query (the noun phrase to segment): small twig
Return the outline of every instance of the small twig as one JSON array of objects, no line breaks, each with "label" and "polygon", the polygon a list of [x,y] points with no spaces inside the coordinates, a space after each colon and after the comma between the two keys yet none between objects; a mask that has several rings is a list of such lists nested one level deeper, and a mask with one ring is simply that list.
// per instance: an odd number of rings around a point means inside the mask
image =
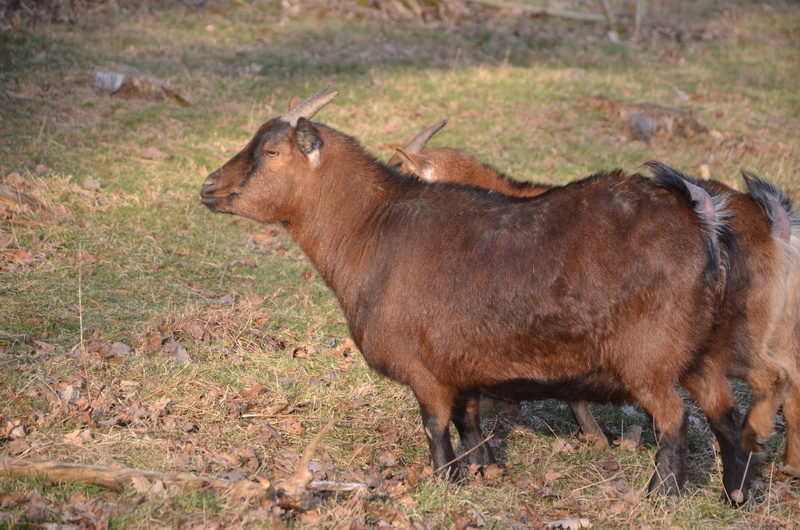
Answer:
[{"label": "small twig", "polygon": [[304,509],[310,504],[310,498],[308,492],[308,487],[314,478],[309,466],[314,452],[328,431],[332,428],[334,421],[330,420],[326,426],[318,433],[304,451],[297,468],[295,475],[285,480],[275,481],[272,486],[274,490],[276,500],[279,506],[286,508],[297,508]]},{"label": "small twig", "polygon": [[7,389],[12,399],[21,409],[24,412],[31,422],[35,424],[36,421],[33,415],[27,409],[19,398],[14,392],[4,377],[0,373],[0,379]]},{"label": "small twig", "polygon": [[[326,417],[297,414],[292,413],[286,414],[263,414],[254,413],[250,414],[243,414],[239,417],[244,418],[290,418],[300,418],[306,420],[326,420],[330,419]],[[351,424],[354,422],[350,421],[351,422],[341,422],[347,424]]]},{"label": "small twig", "polygon": [[309,468],[312,456],[318,446],[324,437],[334,425],[334,421],[330,420],[326,426],[321,430],[316,435],[309,446],[305,449],[298,465],[298,469],[293,479],[306,486],[312,481],[313,477]]},{"label": "small twig", "polygon": [[347,482],[337,483],[339,482],[325,481],[313,481],[308,484],[307,488],[312,490],[321,491],[335,491],[333,492],[352,491],[367,488],[369,484],[354,482],[356,483]]},{"label": "small twig", "polygon": [[82,265],[83,259],[82,242],[79,243],[78,266],[79,271],[78,282],[78,297],[79,323],[80,341],[79,345],[81,353],[81,358],[84,370],[84,374],[86,379],[87,391],[88,392],[90,383],[86,358],[86,352],[84,342],[84,326],[83,319],[82,296]]}]

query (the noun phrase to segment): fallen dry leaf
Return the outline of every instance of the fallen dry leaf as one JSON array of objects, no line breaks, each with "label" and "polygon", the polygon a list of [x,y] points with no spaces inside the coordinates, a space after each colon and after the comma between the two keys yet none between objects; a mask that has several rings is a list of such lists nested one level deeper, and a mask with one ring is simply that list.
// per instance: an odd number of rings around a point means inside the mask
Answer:
[{"label": "fallen dry leaf", "polygon": [[572,442],[560,438],[555,441],[553,445],[552,452],[554,454],[565,453],[572,454],[577,452],[576,448]]},{"label": "fallen dry leaf", "polygon": [[162,346],[163,338],[161,335],[156,335],[146,341],[145,347],[145,351],[151,353],[160,350]]},{"label": "fallen dry leaf", "polygon": [[288,418],[275,425],[279,428],[291,434],[303,434],[305,430],[300,421],[294,418]]},{"label": "fallen dry leaf", "polygon": [[619,466],[612,454],[605,454],[604,456],[595,462],[596,466],[602,470],[606,472],[611,473],[616,472],[619,468]]},{"label": "fallen dry leaf", "polygon": [[159,149],[155,147],[147,147],[139,149],[139,154],[142,158],[152,160],[160,160],[166,158],[170,156]]},{"label": "fallen dry leaf", "polygon": [[334,348],[333,352],[338,356],[346,358],[350,357],[358,352],[357,347],[354,342],[350,337],[346,337],[340,345]]},{"label": "fallen dry leaf", "polygon": [[19,455],[27,451],[32,447],[31,443],[24,439],[20,439],[11,440],[5,447],[8,452],[13,455]]},{"label": "fallen dry leaf", "polygon": [[382,442],[388,444],[395,444],[399,443],[400,439],[396,428],[392,427],[380,427],[376,430],[381,436]]},{"label": "fallen dry leaf", "polygon": [[295,409],[291,404],[287,403],[281,403],[267,407],[266,411],[265,411],[267,415],[288,414],[292,413]]},{"label": "fallen dry leaf", "polygon": [[25,426],[20,419],[17,419],[7,421],[4,427],[0,432],[0,437],[7,438],[12,440],[27,437],[27,434]]},{"label": "fallen dry leaf", "polygon": [[73,444],[77,445],[81,445],[94,439],[94,434],[88,430],[77,429],[63,436],[64,441]]},{"label": "fallen dry leaf", "polygon": [[76,260],[80,262],[96,263],[98,262],[97,258],[96,258],[84,250],[79,250],[76,255]]},{"label": "fallen dry leaf", "polygon": [[40,348],[40,351],[47,353],[53,353],[58,346],[47,343],[43,341],[33,339],[33,343]]},{"label": "fallen dry leaf", "polygon": [[641,426],[636,425],[627,429],[623,434],[620,439],[614,441],[614,445],[619,445],[621,449],[635,450],[639,445],[641,441],[642,430]]},{"label": "fallen dry leaf", "polygon": [[240,394],[242,398],[248,401],[254,400],[265,388],[264,384],[257,383],[249,388],[244,389]]},{"label": "fallen dry leaf", "polygon": [[190,361],[190,357],[185,347],[180,344],[173,339],[164,346],[164,350],[170,357],[173,360],[180,363],[185,363]]},{"label": "fallen dry leaf", "polygon": [[6,509],[20,504],[26,500],[26,496],[21,493],[17,492],[0,492],[0,508]]},{"label": "fallen dry leaf", "polygon": [[82,184],[83,188],[93,191],[97,191],[100,189],[100,185],[99,181],[95,179],[88,175],[87,175]]},{"label": "fallen dry leaf", "polygon": [[563,478],[564,476],[562,473],[551,470],[547,470],[544,474],[544,482],[550,484],[554,482],[559,479]]},{"label": "fallen dry leaf", "polygon": [[381,466],[386,467],[392,467],[396,466],[399,460],[396,454],[391,451],[385,451],[378,456],[378,462]]}]

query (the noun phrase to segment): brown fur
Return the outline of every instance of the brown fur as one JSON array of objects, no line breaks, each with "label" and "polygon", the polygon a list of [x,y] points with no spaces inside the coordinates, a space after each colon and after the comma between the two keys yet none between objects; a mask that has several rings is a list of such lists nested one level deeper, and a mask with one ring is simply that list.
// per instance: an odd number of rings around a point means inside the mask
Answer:
[{"label": "brown fur", "polygon": [[718,274],[709,265],[707,228],[679,191],[662,187],[639,175],[599,174],[526,200],[470,188],[425,183],[402,176],[376,161],[351,137],[301,117],[294,128],[278,117],[263,124],[248,146],[205,180],[200,196],[212,211],[245,216],[266,223],[282,221],[336,295],[355,341],[372,370],[410,387],[418,400],[435,467],[441,474],[455,476],[454,453],[448,434],[449,423],[465,415],[477,391],[515,399],[551,397],[570,400],[637,401],[653,416],[660,442],[651,489],[676,494],[685,479],[685,408],[676,391],[677,384],[703,376],[703,389],[696,389],[717,432],[725,461],[724,485],[736,502],[746,498],[749,483],[734,410],[723,367],[701,356],[715,319]]},{"label": "brown fur", "polygon": [[[743,444],[748,451],[765,452],[765,443],[773,431],[774,417],[788,390],[792,397],[784,406],[789,436],[784,462],[793,472],[800,463],[800,434],[794,434],[800,426],[800,390],[789,384],[790,374],[796,374],[792,379],[798,381],[798,349],[791,344],[795,326],[780,322],[785,312],[785,290],[790,293],[800,291],[786,288],[789,253],[781,241],[781,230],[773,231],[763,209],[756,200],[724,184],[714,181],[693,181],[713,195],[726,195],[728,208],[733,214],[730,223],[731,230],[737,238],[738,250],[731,258],[731,280],[725,302],[720,309],[721,325],[717,327],[710,342],[711,356],[723,360],[728,357],[725,351],[733,352],[728,371],[729,377],[746,380],[753,391],[753,398],[743,432]],[[534,196],[547,191],[550,186],[518,184],[509,177],[460,150],[442,147],[437,149],[424,148],[420,153],[408,154],[399,150],[388,162],[402,171],[430,181],[453,182],[473,185],[516,196]],[[585,402],[570,403],[583,431],[593,434],[599,429]]]},{"label": "brown fur", "polygon": [[[552,188],[553,186],[517,181],[501,173],[492,167],[480,161],[464,151],[446,147],[434,149],[423,147],[419,152],[413,151],[409,148],[405,150],[398,148],[395,154],[387,161],[387,165],[404,173],[431,181],[447,182],[478,187],[517,197],[531,197],[539,195]],[[592,414],[588,404],[582,401],[568,403],[583,433],[597,444],[608,447],[608,440]],[[491,401],[491,397],[482,399]]]}]

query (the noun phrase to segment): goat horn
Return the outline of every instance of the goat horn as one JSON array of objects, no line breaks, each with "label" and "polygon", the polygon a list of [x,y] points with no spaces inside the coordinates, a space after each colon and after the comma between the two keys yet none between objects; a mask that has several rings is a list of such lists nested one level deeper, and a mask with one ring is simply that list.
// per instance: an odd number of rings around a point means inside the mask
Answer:
[{"label": "goat horn", "polygon": [[338,95],[339,91],[327,92],[332,88],[329,84],[327,87],[300,102],[291,110],[282,116],[281,119],[287,122],[293,127],[297,125],[297,121],[302,117],[310,119],[323,107],[331,101]]},{"label": "goat horn", "polygon": [[411,140],[406,149],[406,152],[417,154],[419,154],[436,132],[443,128],[448,122],[448,120],[444,120],[429,127],[424,130]]}]

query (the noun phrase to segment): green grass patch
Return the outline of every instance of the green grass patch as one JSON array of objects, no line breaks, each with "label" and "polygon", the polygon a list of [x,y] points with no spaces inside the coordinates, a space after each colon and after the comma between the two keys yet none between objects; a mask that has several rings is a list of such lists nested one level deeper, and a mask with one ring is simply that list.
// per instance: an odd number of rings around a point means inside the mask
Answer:
[{"label": "green grass patch", "polygon": [[[34,196],[38,209],[0,205],[0,367],[0,447],[5,455],[269,481],[294,474],[301,452],[330,418],[337,422],[312,460],[316,479],[339,481],[382,480],[366,494],[322,493],[308,510],[296,511],[244,504],[223,494],[171,491],[156,495],[23,478],[0,478],[4,505],[0,525],[23,528],[48,523],[88,525],[93,518],[112,527],[253,526],[276,524],[324,528],[388,526],[538,528],[550,521],[588,519],[594,527],[778,527],[795,525],[800,488],[767,462],[763,487],[750,509],[735,511],[721,502],[720,464],[707,425],[691,400],[689,487],[679,500],[648,499],[644,493],[652,472],[655,441],[649,420],[638,407],[594,406],[600,425],[616,440],[635,425],[643,428],[642,443],[634,449],[614,446],[608,454],[580,441],[568,407],[551,400],[498,410],[483,421],[504,467],[453,485],[434,480],[416,403],[410,391],[373,374],[358,354],[343,347],[348,332],[336,300],[283,229],[210,213],[198,202],[201,181],[245,144],[263,121],[285,111],[292,95],[306,96],[331,83],[342,94],[316,118],[357,138],[383,160],[428,125],[448,118],[450,122],[430,143],[463,148],[518,179],[559,184],[616,166],[631,171],[656,158],[693,175],[707,167],[712,177],[736,184],[741,167],[783,186],[793,196],[800,194],[800,107],[795,76],[799,10],[794,6],[665,2],[652,8],[638,41],[609,42],[603,25],[514,15],[489,9],[460,17],[435,2],[420,2],[428,22],[390,17],[367,2],[344,2],[339,10],[311,3],[301,15],[272,3],[225,0],[198,9],[172,3],[137,2],[128,7],[92,12],[70,23],[15,27],[0,34],[0,182]],[[647,102],[690,111],[709,125],[709,134],[633,142],[619,113],[598,103],[600,96],[621,104]],[[122,66],[160,81],[193,104],[184,108],[171,99],[119,98],[94,88],[94,70]],[[782,454],[782,425],[769,443],[773,456]],[[736,386],[743,408],[751,397]]]}]

